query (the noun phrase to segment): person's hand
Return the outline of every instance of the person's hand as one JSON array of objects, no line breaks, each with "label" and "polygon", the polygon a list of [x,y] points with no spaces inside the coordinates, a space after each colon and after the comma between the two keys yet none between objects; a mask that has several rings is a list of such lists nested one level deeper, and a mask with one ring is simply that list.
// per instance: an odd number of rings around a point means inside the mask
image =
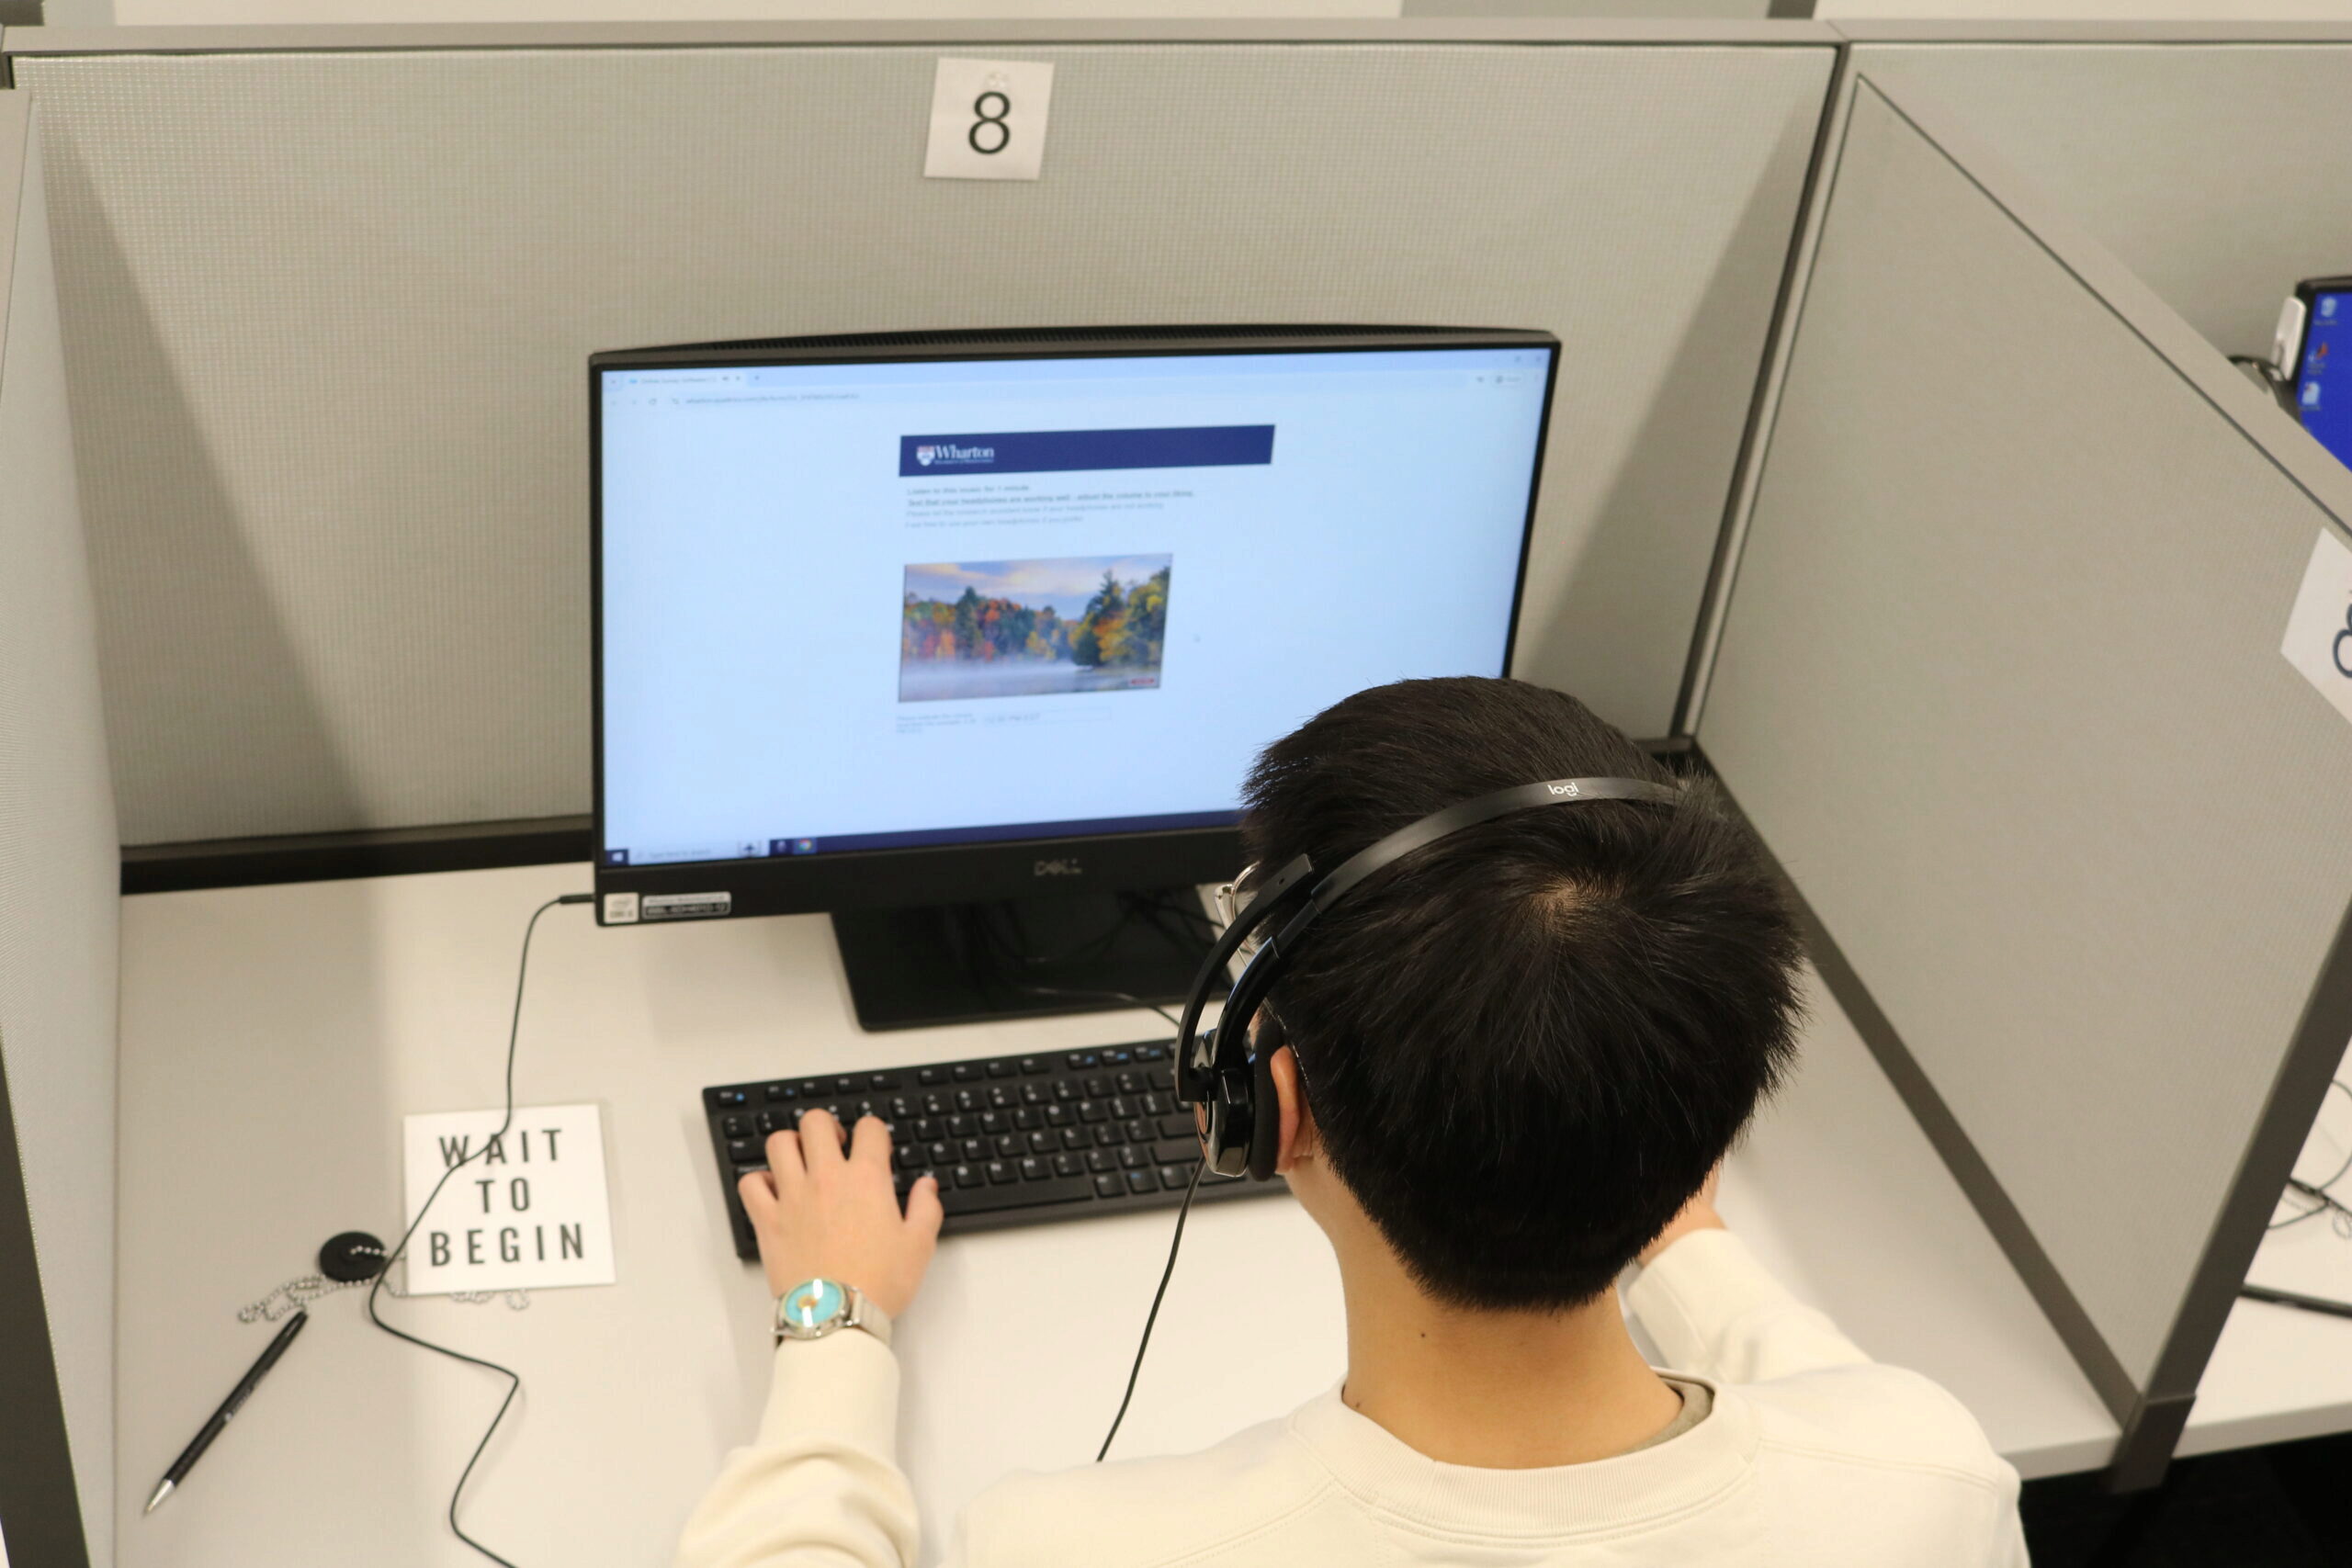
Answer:
[{"label": "person's hand", "polygon": [[1645,1268],[1676,1241],[1695,1231],[1727,1228],[1714,1207],[1713,1201],[1720,1183],[1721,1163],[1709,1174],[1699,1190],[1659,1235],[1639,1253],[1638,1259]]},{"label": "person's hand", "polygon": [[854,1287],[895,1319],[911,1302],[933,1253],[944,1213],[935,1179],[926,1174],[910,1189],[903,1215],[894,1189],[888,1133],[878,1117],[861,1117],[844,1152],[840,1126],[829,1112],[817,1109],[801,1118],[801,1132],[778,1131],[767,1139],[768,1170],[746,1173],[738,1187],[757,1237],[770,1293],[779,1295],[802,1280],[820,1277]]}]

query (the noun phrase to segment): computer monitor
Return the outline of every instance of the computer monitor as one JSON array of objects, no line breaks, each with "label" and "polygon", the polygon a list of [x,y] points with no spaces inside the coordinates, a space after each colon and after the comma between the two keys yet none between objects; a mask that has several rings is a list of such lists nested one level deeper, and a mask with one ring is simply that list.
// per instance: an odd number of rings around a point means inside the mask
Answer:
[{"label": "computer monitor", "polygon": [[831,910],[862,1022],[876,1027],[1181,996],[1203,949],[1197,902],[1148,891],[1220,879],[1237,870],[1238,787],[1259,748],[1351,691],[1408,676],[1508,673],[1559,344],[1545,333],[1455,329],[1149,329],[818,338],[598,354],[590,360],[598,919],[606,925]]},{"label": "computer monitor", "polygon": [[2295,412],[2305,428],[2340,460],[2352,464],[2352,374],[2332,375],[2331,363],[2342,369],[2342,357],[2335,354],[2335,344],[2342,342],[2352,355],[2352,276],[2302,280],[2285,304],[2274,349],[2274,366],[2291,391]]}]

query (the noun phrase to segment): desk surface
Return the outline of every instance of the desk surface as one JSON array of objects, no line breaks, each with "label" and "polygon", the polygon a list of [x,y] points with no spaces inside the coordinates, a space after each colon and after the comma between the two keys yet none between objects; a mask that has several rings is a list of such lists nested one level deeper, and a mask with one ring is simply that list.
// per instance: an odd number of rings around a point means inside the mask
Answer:
[{"label": "desk surface", "polygon": [[[442,1523],[447,1491],[499,1398],[501,1381],[401,1344],[366,1325],[356,1292],[319,1303],[308,1332],[165,1508],[137,1515],[155,1479],[259,1348],[267,1330],[237,1323],[236,1308],[310,1269],[320,1241],[350,1227],[398,1234],[401,1115],[495,1105],[521,927],[537,902],[588,885],[585,867],[550,867],[131,897],[123,919],[118,1345],[119,1562],[127,1568],[315,1561],[413,1567],[478,1563]],[[429,1299],[387,1304],[395,1322],[518,1368],[526,1391],[468,1493],[468,1529],[525,1566],[657,1563],[728,1446],[749,1434],[765,1388],[767,1308],[757,1272],[730,1251],[696,1094],[707,1083],[1166,1036],[1158,1018],[1138,1012],[878,1035],[857,1032],[826,921],[808,917],[601,931],[582,907],[542,920],[523,1020],[516,1091],[524,1105],[597,1100],[605,1110],[619,1283],[534,1293],[526,1311]],[[1956,1392],[2027,1475],[2097,1466],[2117,1429],[1833,1002],[1816,991],[1801,1074],[1731,1161],[1721,1207],[1772,1266],[1879,1358],[1917,1368]],[[902,1456],[922,1506],[929,1551],[963,1500],[1008,1469],[1066,1467],[1089,1459],[1114,1408],[1169,1237],[1165,1212],[949,1239],[903,1327]],[[1286,1198],[1216,1206],[1195,1215],[1119,1449],[1127,1456],[1202,1446],[1313,1396],[1344,1364],[1336,1272],[1317,1233]],[[2332,1348],[2345,1386],[2328,1407],[2302,1376],[2292,1397],[2352,1427],[2352,1323],[2268,1324]],[[2269,1365],[2256,1325],[2232,1321],[2231,1361]]]}]

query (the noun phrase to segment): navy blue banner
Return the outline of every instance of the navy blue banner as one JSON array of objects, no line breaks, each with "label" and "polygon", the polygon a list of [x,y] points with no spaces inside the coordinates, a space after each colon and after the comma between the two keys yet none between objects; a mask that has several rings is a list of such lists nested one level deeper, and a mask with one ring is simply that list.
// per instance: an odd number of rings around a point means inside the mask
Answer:
[{"label": "navy blue banner", "polygon": [[977,473],[1015,473],[1267,465],[1272,459],[1275,426],[1261,425],[901,436],[899,477]]}]

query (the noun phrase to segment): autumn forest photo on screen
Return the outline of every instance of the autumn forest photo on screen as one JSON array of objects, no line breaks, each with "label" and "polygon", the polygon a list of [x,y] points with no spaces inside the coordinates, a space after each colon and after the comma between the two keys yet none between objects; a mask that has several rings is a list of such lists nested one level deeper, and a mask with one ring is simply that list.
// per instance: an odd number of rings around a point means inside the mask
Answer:
[{"label": "autumn forest photo on screen", "polygon": [[908,565],[902,604],[899,701],[911,702],[1149,689],[1159,686],[1165,643],[1171,557],[1158,555]]}]

